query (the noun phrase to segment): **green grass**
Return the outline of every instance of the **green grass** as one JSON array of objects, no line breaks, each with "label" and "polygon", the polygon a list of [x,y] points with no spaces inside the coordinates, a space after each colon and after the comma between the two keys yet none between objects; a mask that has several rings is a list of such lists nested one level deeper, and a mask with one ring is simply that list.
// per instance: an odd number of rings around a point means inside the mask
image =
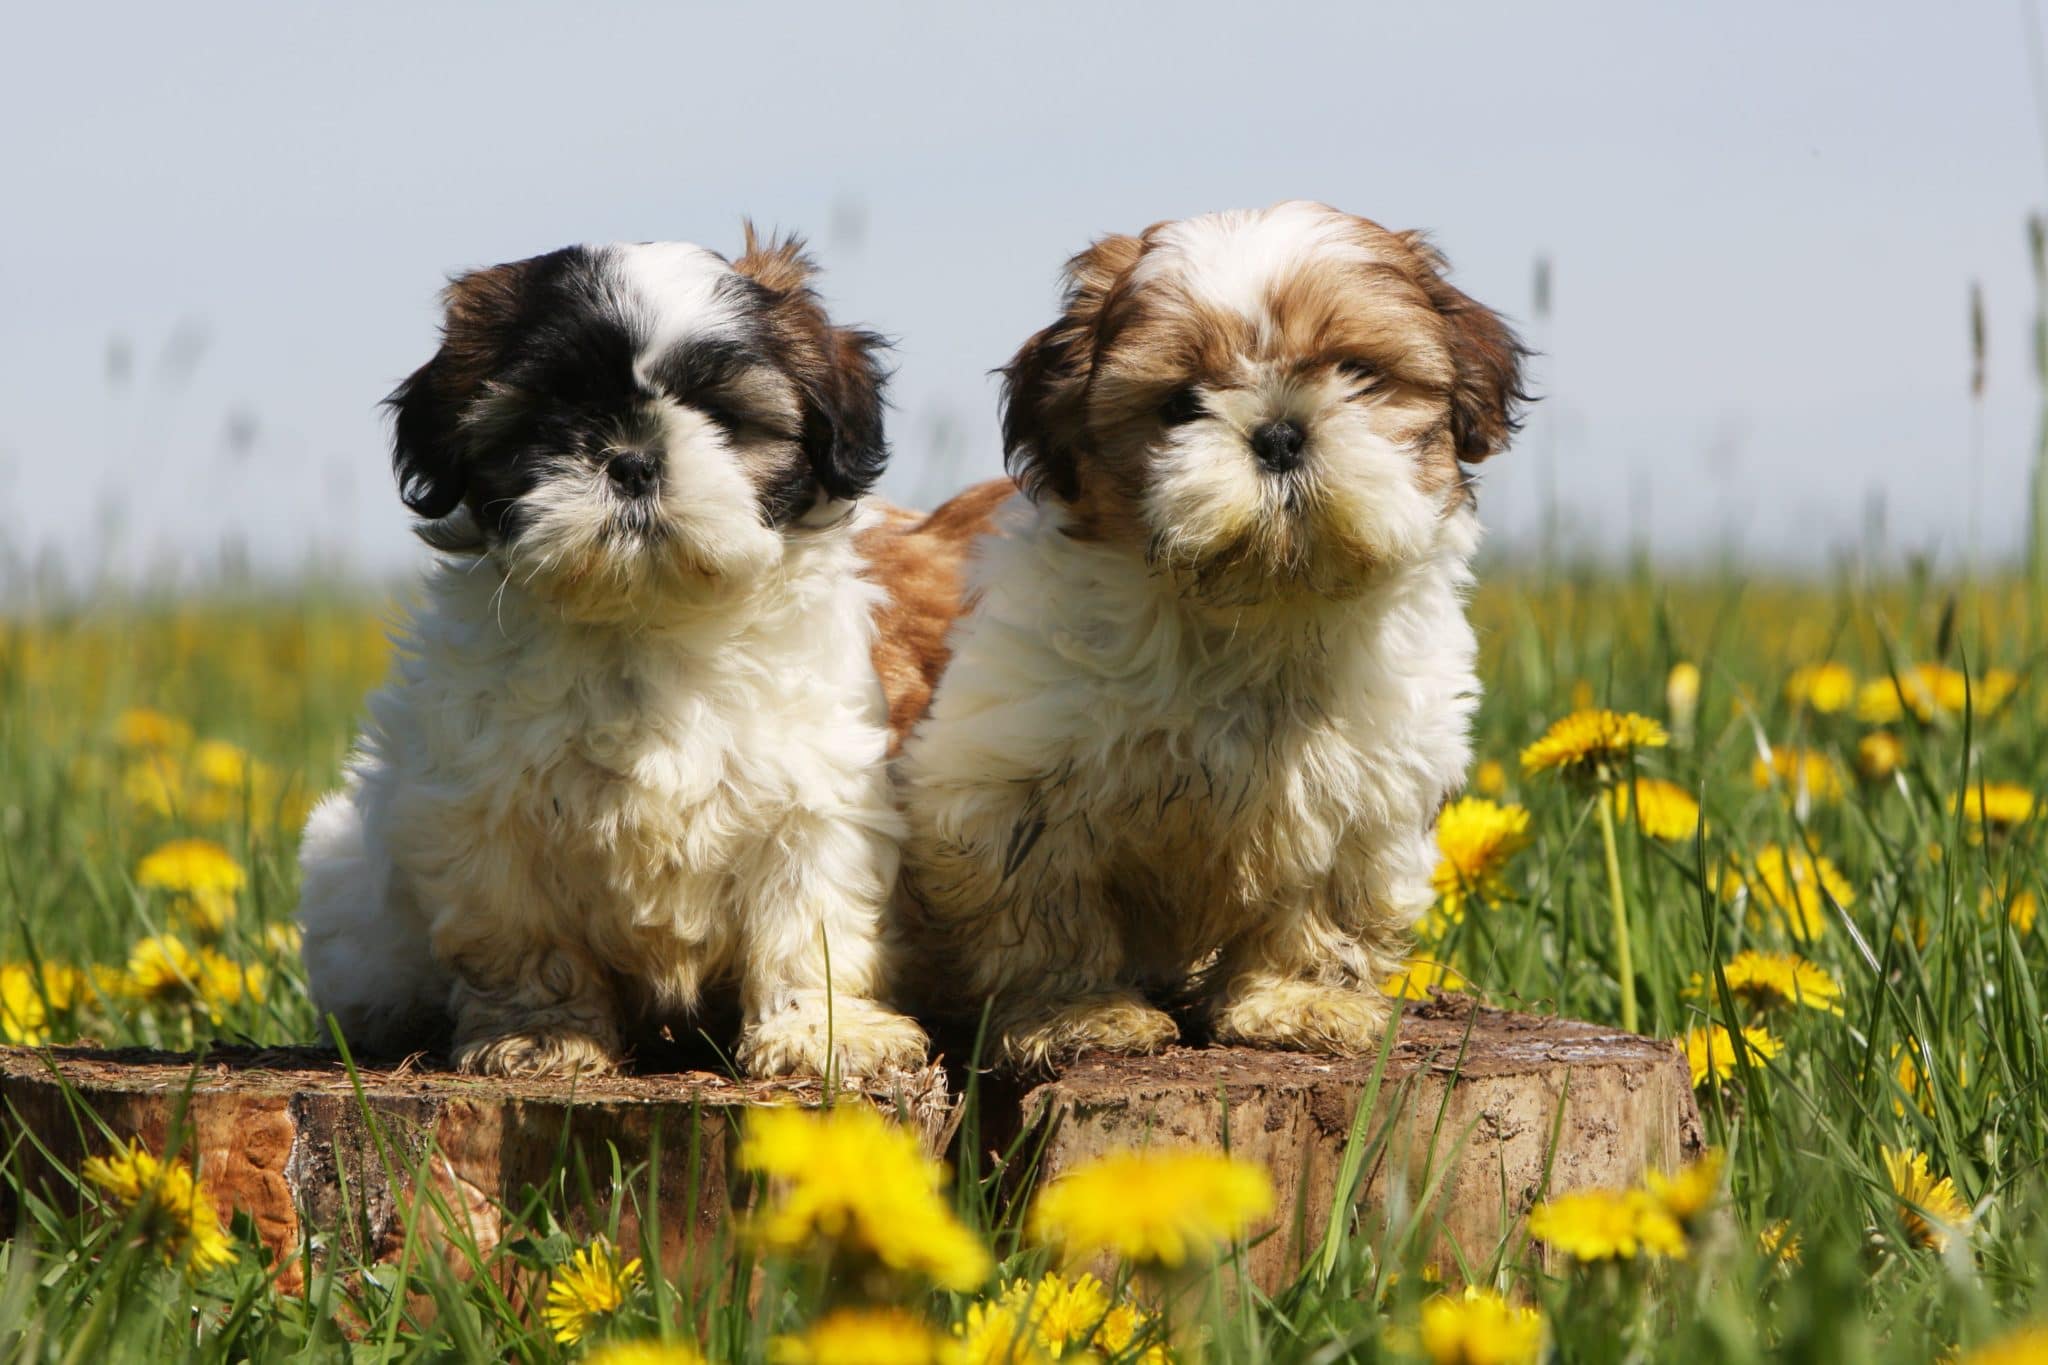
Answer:
[{"label": "green grass", "polygon": [[[1641,771],[1682,783],[1704,802],[1704,835],[1667,844],[1622,821],[1619,851],[1644,1033],[1673,1038],[1698,1025],[1755,1021],[1714,972],[1742,947],[1797,948],[1841,981],[1843,1014],[1780,1010],[1765,1021],[1785,1047],[1699,1092],[1710,1140],[1728,1153],[1728,1190],[1683,1261],[1611,1263],[1546,1276],[1525,1244],[1477,1251],[1473,1269],[1543,1309],[1562,1360],[1925,1361],[2048,1314],[2048,1107],[2047,920],[2023,931],[2008,910],[2024,894],[2048,904],[2048,817],[1985,838],[1955,809],[1955,793],[2000,780],[2048,791],[2048,691],[2036,683],[2048,607],[2015,582],[1964,590],[1918,580],[1878,589],[1584,576],[1525,586],[1502,570],[1474,607],[1486,642],[1478,753],[1505,766],[1505,794],[1531,811],[1531,843],[1510,865],[1499,905],[1473,909],[1435,950],[1493,1003],[1614,1023],[1621,1011],[1606,866],[1591,798],[1559,782],[1518,776],[1516,754],[1579,697],[1668,720],[1664,683],[1675,661],[1702,668],[1701,704],[1689,736],[1640,756]],[[174,836],[218,838],[249,873],[220,953],[264,969],[260,994],[209,1010],[171,999],[148,1005],[88,990],[74,1009],[49,1012],[49,1038],[185,1046],[213,1037],[271,1043],[319,1037],[291,952],[268,931],[290,918],[295,827],[306,800],[333,782],[366,692],[386,665],[376,608],[321,598],[166,605],[114,601],[0,627],[0,962],[121,965],[138,939],[178,924],[176,907],[133,881],[139,858]],[[303,1294],[278,1293],[246,1227],[237,1265],[191,1284],[97,1202],[23,1188],[39,1136],[0,1115],[1,1185],[19,1220],[0,1253],[0,1352],[21,1359],[574,1358],[540,1325],[531,1293],[574,1247],[564,1225],[617,1226],[618,1204],[593,1197],[610,1155],[583,1152],[516,1207],[524,1232],[465,1265],[420,1255],[401,1265],[361,1266],[340,1253],[314,1265]],[[1182,1287],[1173,1319],[1208,1360],[1414,1359],[1416,1303],[1429,1292],[1412,1213],[1387,1221],[1372,1210],[1311,1251],[1302,1279],[1273,1297],[1221,1295],[1216,1276]],[[765,1360],[771,1335],[801,1326],[833,1287],[722,1243],[627,1304],[621,1327],[702,1342],[717,1359]],[[1859,720],[1796,709],[1783,696],[1789,670],[1831,658],[1868,680],[1940,660],[1974,679],[1970,706],[1893,726],[1907,760],[1881,782],[1855,775]],[[1821,907],[1825,930],[1801,945],[1715,890],[1731,857],[1804,841],[1839,868],[1853,896]],[[262,766],[234,792],[212,789],[180,759],[173,810],[137,805],[136,758],[113,742],[116,717],[129,706],[154,706],[246,751]],[[1975,1213],[1945,1253],[1910,1246],[1880,1155],[1885,1146],[1920,1149]],[[1022,1274],[1038,1267],[987,1157],[970,1144],[959,1155],[958,1205]],[[1801,803],[1751,781],[1760,744],[1812,746],[1843,776],[1842,799]],[[1784,1219],[1801,1241],[1796,1265],[1760,1253],[1758,1232]],[[2020,690],[1994,711],[1979,704],[1990,669],[2018,674]],[[618,1200],[645,1199],[655,1172],[625,1169]],[[939,1295],[918,1304],[943,1322],[962,1314],[967,1300]],[[1360,1129],[1356,1159],[1386,1137]],[[1898,1056],[1919,1061],[1903,1087]]]}]

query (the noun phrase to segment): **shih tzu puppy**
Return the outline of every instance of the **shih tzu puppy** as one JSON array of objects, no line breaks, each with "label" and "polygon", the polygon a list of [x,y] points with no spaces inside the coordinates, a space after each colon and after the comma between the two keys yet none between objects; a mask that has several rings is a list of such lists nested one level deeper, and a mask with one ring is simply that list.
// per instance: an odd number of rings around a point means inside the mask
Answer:
[{"label": "shih tzu puppy", "polygon": [[1500,319],[1445,281],[1443,260],[1421,239],[1315,203],[1180,220],[1101,240],[1068,263],[1062,316],[1028,341],[1004,370],[1004,444],[1023,498],[1005,486],[977,487],[917,525],[902,518],[871,533],[870,558],[895,595],[877,658],[907,737],[897,768],[906,815],[905,908],[920,987],[947,982],[952,1007],[972,1015],[987,1003],[1000,1056],[1031,1069],[1089,1050],[1148,1052],[1177,1036],[1163,1002],[1193,1001],[1217,1040],[1351,1055],[1374,1046],[1390,1006],[1377,989],[1430,895],[1434,814],[1465,773],[1476,693],[1474,636],[1462,609],[1479,532],[1467,466],[1499,451],[1515,429],[1523,349]]},{"label": "shih tzu puppy", "polygon": [[441,349],[394,393],[396,476],[426,542],[440,552],[340,790],[311,814],[302,846],[304,955],[313,998],[359,1049],[387,1054],[446,1037],[462,1070],[509,1075],[583,1073],[615,1065],[630,1027],[687,1016],[714,992],[741,1011],[737,1058],[753,1074],[865,1074],[924,1061],[923,1031],[878,1000],[880,921],[896,878],[900,824],[886,783],[884,702],[869,660],[875,590],[857,576],[855,504],[885,463],[878,336],[831,324],[808,283],[812,268],[794,240],[760,245],[751,231],[737,260],[677,242],[572,248],[462,276],[448,288]]}]

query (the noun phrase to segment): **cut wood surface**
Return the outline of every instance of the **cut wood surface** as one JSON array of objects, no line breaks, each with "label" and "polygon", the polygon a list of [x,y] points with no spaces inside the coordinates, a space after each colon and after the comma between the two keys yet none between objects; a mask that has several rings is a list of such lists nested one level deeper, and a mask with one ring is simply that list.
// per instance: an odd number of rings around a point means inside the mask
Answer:
[{"label": "cut wood surface", "polygon": [[[568,1227],[585,1232],[576,1205],[609,1206],[616,1163],[631,1191],[619,1237],[632,1246],[658,1155],[657,1240],[671,1270],[729,1216],[728,1161],[737,1116],[753,1106],[821,1099],[815,1084],[736,1081],[706,1072],[647,1074],[568,1084],[498,1082],[416,1066],[348,1072],[331,1051],[218,1048],[201,1059],[144,1050],[0,1049],[0,1113],[10,1147],[61,1200],[67,1183],[57,1172],[132,1136],[160,1150],[177,1134],[224,1206],[246,1214],[294,1287],[302,1245],[343,1248],[369,1259],[393,1258],[411,1234],[437,1245],[455,1237],[485,1252],[518,1231],[516,1212],[534,1190],[546,1192],[569,1153],[570,1186],[547,1201]],[[1580,1023],[1508,1013],[1448,996],[1408,1007],[1364,1132],[1371,1154],[1360,1187],[1366,1216],[1406,1225],[1428,1195],[1421,1228],[1441,1265],[1455,1272],[1453,1249],[1482,1265],[1543,1191],[1633,1182],[1648,1168],[1673,1168],[1697,1154],[1702,1136],[1684,1061],[1670,1045]],[[1054,1175],[1105,1151],[1136,1145],[1230,1148],[1269,1165],[1281,1194],[1282,1217],[1250,1257],[1255,1280],[1284,1284],[1326,1226],[1344,1147],[1375,1060],[1340,1061],[1242,1049],[1175,1049],[1154,1058],[1086,1060],[1020,1096],[990,1087],[980,1131],[995,1136],[1050,1122],[1043,1167]],[[907,1114],[935,1151],[949,1141],[959,1116],[942,1069],[907,1074],[872,1101]]]}]

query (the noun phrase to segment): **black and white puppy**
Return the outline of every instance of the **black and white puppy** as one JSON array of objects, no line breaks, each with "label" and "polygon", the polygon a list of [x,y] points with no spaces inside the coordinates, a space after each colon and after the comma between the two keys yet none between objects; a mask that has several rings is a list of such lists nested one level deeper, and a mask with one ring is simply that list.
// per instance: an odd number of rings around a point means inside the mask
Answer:
[{"label": "black and white puppy", "polygon": [[878,336],[831,324],[809,284],[812,268],[796,241],[755,242],[736,260],[679,242],[571,248],[461,276],[448,288],[441,350],[391,397],[400,490],[437,558],[341,789],[313,811],[302,842],[304,955],[313,996],[359,1049],[388,1054],[450,1035],[460,1068],[496,1074],[575,1074],[614,1066],[629,1025],[689,1016],[711,992],[730,988],[744,1019],[737,1057],[754,1074],[865,1074],[923,1062],[923,1031],[877,999],[879,922],[896,876],[899,829],[883,770],[886,724],[869,653],[875,592],[856,573],[857,501],[885,464]]}]

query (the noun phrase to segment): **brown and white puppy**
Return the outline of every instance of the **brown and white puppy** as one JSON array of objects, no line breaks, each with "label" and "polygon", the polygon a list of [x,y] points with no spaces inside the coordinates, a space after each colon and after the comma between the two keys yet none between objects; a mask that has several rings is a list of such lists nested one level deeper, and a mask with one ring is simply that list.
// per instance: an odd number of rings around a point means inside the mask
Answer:
[{"label": "brown and white puppy", "polygon": [[302,846],[304,953],[313,997],[358,1048],[391,1054],[449,1036],[463,1069],[508,1074],[590,1072],[618,1062],[631,1026],[687,1018],[713,995],[740,1008],[739,1060],[753,1073],[873,1072],[923,1062],[922,1030],[880,1002],[879,925],[896,879],[899,830],[885,775],[886,716],[869,657],[878,591],[858,577],[856,503],[884,464],[879,338],[828,321],[796,242],[758,243],[735,260],[680,242],[572,248],[462,276],[449,289],[441,350],[394,394],[396,474],[423,538],[439,552],[345,781],[310,817]]},{"label": "brown and white puppy", "polygon": [[1350,1054],[1372,1047],[1389,1008],[1377,988],[1430,896],[1434,812],[1464,776],[1478,685],[1463,599],[1479,534],[1466,465],[1501,450],[1514,428],[1523,350],[1501,320],[1444,281],[1444,262],[1423,240],[1318,204],[1288,202],[1265,211],[1208,215],[1101,240],[1070,262],[1062,317],[1025,343],[1004,371],[1006,457],[1025,497],[974,488],[918,526],[902,523],[874,537],[868,557],[897,600],[877,658],[900,724],[921,714],[896,765],[906,816],[905,907],[922,989],[943,983],[951,1008],[970,1013],[991,1000],[994,1038],[1009,1064],[1035,1068],[1085,1050],[1151,1051],[1177,1036],[1161,1001],[1192,989],[1218,1040]]}]

